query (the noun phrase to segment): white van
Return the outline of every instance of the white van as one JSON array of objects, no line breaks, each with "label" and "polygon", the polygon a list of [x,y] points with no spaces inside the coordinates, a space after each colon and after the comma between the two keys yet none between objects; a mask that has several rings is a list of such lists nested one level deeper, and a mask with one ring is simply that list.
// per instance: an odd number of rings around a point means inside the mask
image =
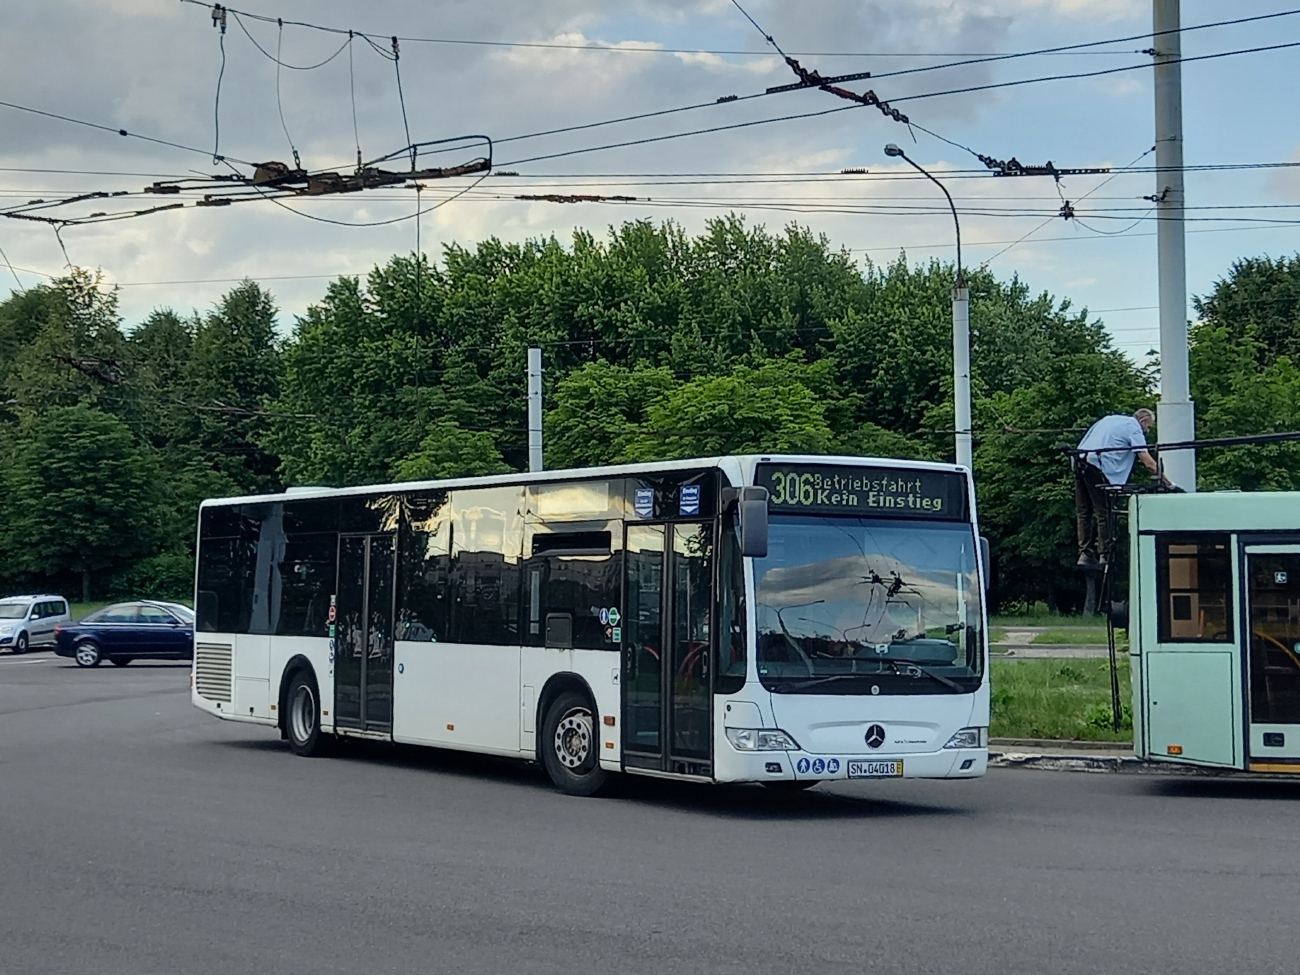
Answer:
[{"label": "white van", "polygon": [[31,595],[0,598],[0,648],[10,648],[14,654],[24,653],[31,646],[55,644],[55,626],[71,622],[68,602],[62,596],[48,595]]}]

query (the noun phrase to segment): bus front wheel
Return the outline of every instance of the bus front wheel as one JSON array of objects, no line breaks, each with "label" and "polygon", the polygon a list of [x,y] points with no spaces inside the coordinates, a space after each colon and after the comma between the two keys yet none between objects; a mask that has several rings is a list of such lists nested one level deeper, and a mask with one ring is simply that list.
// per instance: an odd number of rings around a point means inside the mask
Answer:
[{"label": "bus front wheel", "polygon": [[312,757],[324,754],[329,740],[320,728],[321,714],[319,692],[315,679],[309,671],[304,670],[296,673],[292,679],[286,696],[287,710],[285,718],[290,746],[293,752],[299,756]]},{"label": "bus front wheel", "polygon": [[599,739],[594,708],[585,695],[572,691],[566,691],[559,694],[548,708],[543,726],[542,751],[543,762],[552,781],[560,791],[573,796],[593,796],[606,786],[609,776],[599,765]]}]

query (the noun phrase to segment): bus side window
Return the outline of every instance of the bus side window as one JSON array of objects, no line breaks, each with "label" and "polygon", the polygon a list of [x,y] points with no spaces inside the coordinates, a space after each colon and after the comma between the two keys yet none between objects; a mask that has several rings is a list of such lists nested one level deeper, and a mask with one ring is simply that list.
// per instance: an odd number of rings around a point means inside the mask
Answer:
[{"label": "bus side window", "polygon": [[399,622],[397,639],[420,642],[435,642],[448,640],[449,596],[452,532],[451,512],[445,491],[405,495],[403,524],[399,542],[398,587]]},{"label": "bus side window", "polygon": [[460,643],[499,646],[519,645],[518,622],[523,534],[524,489],[520,486],[451,491],[452,527],[450,547],[448,640]]},{"label": "bus side window", "polygon": [[1230,537],[1224,534],[1199,534],[1195,535],[1163,535],[1156,538],[1158,601],[1158,637],[1160,642],[1231,642],[1232,625],[1230,603],[1231,572],[1229,559]]},{"label": "bus side window", "polygon": [[199,603],[196,625],[202,631],[235,634],[248,633],[254,604],[258,546],[262,518],[268,506],[245,505],[205,508],[201,511],[197,587]]},{"label": "bus side window", "polygon": [[338,536],[332,532],[286,536],[284,553],[278,567],[280,586],[279,612],[276,627],[277,635],[302,636],[327,636],[330,598],[335,589]]},{"label": "bus side window", "polygon": [[[621,523],[614,522],[595,531],[593,523],[574,523],[556,526],[554,532],[535,526],[529,542],[530,555],[528,604],[529,642],[553,646],[570,645],[575,648],[617,650],[621,645],[622,610],[620,603],[622,561],[621,536],[615,544],[615,527],[621,528]],[[539,615],[543,618],[543,639],[539,642],[534,627]]]}]

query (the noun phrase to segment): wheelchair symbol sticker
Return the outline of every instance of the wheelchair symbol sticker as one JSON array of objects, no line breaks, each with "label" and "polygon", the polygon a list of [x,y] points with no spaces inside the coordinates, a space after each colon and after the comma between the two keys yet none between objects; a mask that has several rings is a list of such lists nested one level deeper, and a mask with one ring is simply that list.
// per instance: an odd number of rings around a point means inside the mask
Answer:
[{"label": "wheelchair symbol sticker", "polygon": [[811,771],[815,774],[821,774],[825,769],[825,763],[823,759],[817,758],[811,763]]}]

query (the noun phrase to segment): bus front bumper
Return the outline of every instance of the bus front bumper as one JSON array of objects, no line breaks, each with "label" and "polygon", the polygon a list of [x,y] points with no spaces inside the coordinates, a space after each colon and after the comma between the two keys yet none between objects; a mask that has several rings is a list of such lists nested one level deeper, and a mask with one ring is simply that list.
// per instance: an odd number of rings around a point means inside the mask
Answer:
[{"label": "bus front bumper", "polygon": [[976,778],[986,773],[988,759],[988,748],[944,749],[923,753],[830,755],[791,751],[739,752],[734,750],[716,763],[715,780],[733,782],[871,780],[905,778]]}]

